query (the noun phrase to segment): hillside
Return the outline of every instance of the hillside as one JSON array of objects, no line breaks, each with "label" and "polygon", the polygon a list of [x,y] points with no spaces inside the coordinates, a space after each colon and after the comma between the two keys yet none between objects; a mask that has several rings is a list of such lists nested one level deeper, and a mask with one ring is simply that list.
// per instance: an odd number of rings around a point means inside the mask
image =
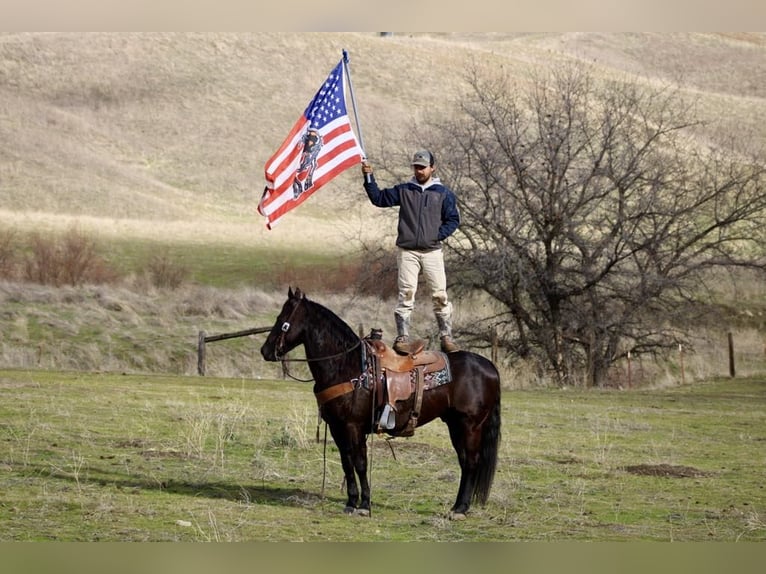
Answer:
[{"label": "hillside", "polygon": [[[159,251],[156,241],[179,247],[174,260],[195,266],[197,281],[173,292],[155,289],[136,277],[121,284],[61,288],[0,281],[0,362],[4,367],[195,373],[198,332],[229,332],[270,324],[284,297],[284,291],[273,292],[254,277],[273,276],[276,283],[293,282],[295,270],[309,261],[320,285],[330,285],[323,262],[342,259],[357,245],[347,239],[362,230],[391,235],[390,210],[373,209],[362,192],[357,169],[348,171],[269,231],[255,208],[264,185],[263,166],[345,50],[349,52],[352,78],[366,150],[374,164],[382,149],[401,158],[402,175],[408,173],[407,158],[416,144],[412,132],[429,113],[447,111],[462,87],[463,72],[473,59],[508,71],[521,80],[531,72],[572,58],[593,63],[596,73],[618,78],[627,75],[651,84],[678,80],[707,123],[694,136],[724,144],[729,137],[752,134],[766,142],[766,34],[433,33],[380,35],[372,33],[242,34],[198,33],[0,33],[0,240],[4,230],[65,230],[74,223],[99,239],[124,265]],[[763,285],[740,281],[710,319],[717,329],[700,329],[698,356],[686,360],[689,379],[727,372],[723,329],[736,328],[739,373],[763,372]],[[391,302],[374,293],[318,294],[319,289],[308,290],[354,325],[377,326],[392,334]],[[225,376],[268,377],[275,372],[256,355],[260,340],[245,339],[213,350],[209,359],[210,372]],[[538,380],[537,374],[515,369],[507,384],[519,388]],[[456,309],[456,323],[475,320],[468,302]],[[431,325],[430,307],[420,304],[416,322]],[[647,367],[643,379],[664,380]],[[212,286],[240,285],[237,292]]]},{"label": "hillside", "polygon": [[[475,58],[519,74],[572,57],[592,62],[606,75],[633,74],[647,82],[681,80],[690,97],[699,98],[701,116],[712,123],[698,137],[722,139],[731,134],[753,132],[766,142],[766,34],[540,33],[429,34],[317,33],[227,34],[217,33],[8,33],[0,35],[0,214],[0,226],[60,229],[74,221],[98,234],[160,239],[268,245],[343,246],[345,232],[380,219],[371,207],[361,201],[357,170],[350,170],[269,232],[255,209],[264,184],[263,166],[345,49],[349,52],[352,78],[365,145],[372,162],[381,146],[408,151],[407,130],[427,112],[446,105],[458,92],[466,63]],[[338,203],[348,206],[341,222],[331,214]]]}]

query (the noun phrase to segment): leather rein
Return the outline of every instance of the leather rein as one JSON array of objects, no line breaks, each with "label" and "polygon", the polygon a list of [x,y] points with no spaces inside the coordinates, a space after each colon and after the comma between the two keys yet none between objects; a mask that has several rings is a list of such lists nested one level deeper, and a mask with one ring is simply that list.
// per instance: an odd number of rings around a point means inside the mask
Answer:
[{"label": "leather rein", "polygon": [[[295,380],[301,382],[310,382],[315,379],[301,379],[297,378],[288,372],[285,363],[292,362],[316,362],[334,359],[347,355],[362,345],[362,339],[358,338],[356,343],[347,349],[331,355],[321,357],[298,359],[289,359],[279,353],[279,349],[284,348],[284,340],[287,333],[291,327],[291,320],[298,308],[297,304],[286,320],[282,323],[281,332],[275,352],[276,357],[283,365],[284,371],[286,375]],[[363,347],[362,365],[366,365],[359,377],[345,382],[337,383],[315,394],[317,400],[320,407],[325,403],[339,396],[352,392],[361,384],[365,383],[368,375],[372,373],[367,362]]]}]

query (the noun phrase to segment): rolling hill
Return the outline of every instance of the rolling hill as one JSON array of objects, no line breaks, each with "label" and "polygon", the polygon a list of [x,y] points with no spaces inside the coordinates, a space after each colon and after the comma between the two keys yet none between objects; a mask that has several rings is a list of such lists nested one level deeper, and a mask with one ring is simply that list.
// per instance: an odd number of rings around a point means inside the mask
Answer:
[{"label": "rolling hill", "polygon": [[349,52],[351,73],[366,150],[374,163],[375,151],[388,146],[407,154],[412,144],[406,140],[409,129],[433,109],[446,108],[460,91],[463,70],[474,58],[519,75],[572,58],[592,62],[603,75],[632,75],[648,83],[672,80],[681,82],[687,95],[698,100],[701,117],[710,123],[697,136],[722,141],[732,134],[751,132],[766,142],[766,33],[432,33],[383,35],[372,33],[1,33],[0,39],[0,225],[24,229],[59,229],[75,223],[97,234],[168,240],[262,244],[345,247],[344,234],[365,222],[373,224],[381,218],[364,200],[356,169],[349,170],[269,232],[255,209],[264,184],[263,166],[345,49]]}]

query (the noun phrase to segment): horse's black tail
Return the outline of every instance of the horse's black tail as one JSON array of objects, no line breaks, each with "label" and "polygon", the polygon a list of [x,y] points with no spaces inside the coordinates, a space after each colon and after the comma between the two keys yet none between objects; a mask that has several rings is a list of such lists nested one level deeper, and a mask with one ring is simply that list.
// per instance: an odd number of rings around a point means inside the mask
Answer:
[{"label": "horse's black tail", "polygon": [[500,393],[498,392],[497,399],[488,419],[482,429],[480,456],[476,485],[473,496],[474,500],[482,505],[486,503],[490,493],[493,482],[497,464],[498,453],[501,435],[501,414]]}]

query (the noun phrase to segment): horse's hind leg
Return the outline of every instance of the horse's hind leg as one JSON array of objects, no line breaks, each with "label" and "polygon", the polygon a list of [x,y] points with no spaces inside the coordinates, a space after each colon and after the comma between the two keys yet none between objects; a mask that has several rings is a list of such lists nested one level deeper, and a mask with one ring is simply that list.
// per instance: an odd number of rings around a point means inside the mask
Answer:
[{"label": "horse's hind leg", "polygon": [[447,422],[452,443],[457,455],[461,471],[460,483],[456,499],[450,513],[451,519],[460,519],[464,518],[469,509],[476,486],[478,471],[478,466],[480,462],[481,428],[473,425],[467,417],[458,417]]}]

